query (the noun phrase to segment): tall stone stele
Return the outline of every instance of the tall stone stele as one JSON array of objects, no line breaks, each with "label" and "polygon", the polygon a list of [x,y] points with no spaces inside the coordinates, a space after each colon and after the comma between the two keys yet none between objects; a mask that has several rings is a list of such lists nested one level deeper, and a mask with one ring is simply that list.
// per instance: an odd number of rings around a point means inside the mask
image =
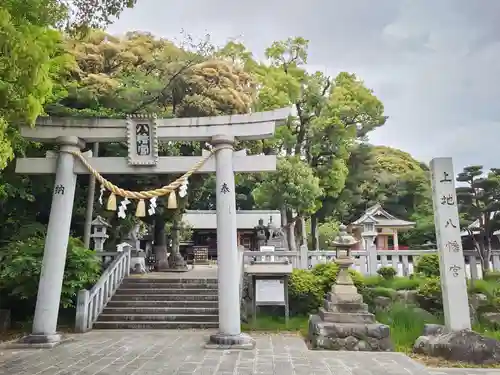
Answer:
[{"label": "tall stone stele", "polygon": [[350,255],[350,250],[358,241],[346,231],[347,227],[341,224],[339,233],[332,243],[337,248],[337,256],[335,262],[340,268],[336,282],[332,287],[317,315],[311,315],[309,322],[309,338],[314,349],[320,349],[354,351],[392,351],[392,346],[389,335],[389,327],[376,322],[374,315],[368,312],[368,306],[363,301],[362,297],[358,292],[349,273],[349,268],[354,262]]}]

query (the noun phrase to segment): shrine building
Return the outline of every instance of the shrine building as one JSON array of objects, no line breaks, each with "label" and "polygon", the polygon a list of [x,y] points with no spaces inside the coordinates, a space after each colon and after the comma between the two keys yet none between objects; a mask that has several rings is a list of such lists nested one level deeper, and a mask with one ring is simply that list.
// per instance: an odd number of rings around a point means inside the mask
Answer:
[{"label": "shrine building", "polygon": [[[180,249],[183,254],[189,248],[201,246],[208,247],[209,254],[212,258],[216,257],[217,251],[217,238],[216,234],[217,226],[216,210],[186,210],[183,216],[182,221],[190,227],[191,227],[193,232],[192,239],[189,243],[182,243],[182,247],[187,249]],[[277,226],[281,226],[281,213],[277,210],[238,210],[236,215],[237,233],[237,243],[249,250],[253,250],[257,249],[255,227],[258,226],[259,219],[263,220],[266,225],[270,220]]]},{"label": "shrine building", "polygon": [[415,227],[415,222],[407,221],[396,217],[384,210],[381,204],[377,203],[365,211],[362,216],[350,224],[353,236],[359,240],[357,247],[360,249],[364,246],[363,243],[361,234],[365,231],[369,231],[373,230],[377,232],[376,240],[376,248],[379,250],[404,250],[405,246],[399,246],[398,237],[398,232],[410,230]]}]

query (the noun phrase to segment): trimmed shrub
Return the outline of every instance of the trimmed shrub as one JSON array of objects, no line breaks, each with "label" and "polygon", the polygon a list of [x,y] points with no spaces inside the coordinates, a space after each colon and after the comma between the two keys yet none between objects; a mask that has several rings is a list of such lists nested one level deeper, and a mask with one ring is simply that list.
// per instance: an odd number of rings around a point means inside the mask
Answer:
[{"label": "trimmed shrub", "polygon": [[436,254],[424,254],[418,258],[417,262],[415,265],[415,271],[427,277],[440,277],[439,264],[439,256]]},{"label": "trimmed shrub", "polygon": [[332,262],[327,263],[318,264],[312,268],[311,273],[318,278],[322,285],[323,292],[326,293],[330,291],[333,284],[335,283],[337,276],[339,270],[338,265]]},{"label": "trimmed shrub", "polygon": [[303,315],[315,311],[322,304],[324,297],[324,286],[320,278],[308,270],[298,269],[294,269],[289,279],[289,297],[290,313],[293,315]]},{"label": "trimmed shrub", "polygon": [[375,311],[375,305],[374,301],[376,297],[387,297],[394,301],[396,295],[396,291],[392,289],[388,288],[380,287],[375,287],[373,288],[364,288],[362,292],[363,300],[369,307],[370,311]]},{"label": "trimmed shrub", "polygon": [[353,283],[356,287],[359,293],[361,294],[365,288],[364,278],[362,274],[356,270],[350,269],[349,272],[351,277],[353,281]]},{"label": "trimmed shrub", "polygon": [[[400,277],[396,277],[392,280],[390,280],[389,287],[395,290],[416,290],[423,281],[423,279],[415,278]],[[381,286],[385,286],[383,282]]]},{"label": "trimmed shrub", "polygon": [[442,293],[440,281],[439,277],[431,277],[426,279],[421,283],[417,289],[417,296],[420,307],[427,311],[434,312],[442,312],[443,306],[442,297]]},{"label": "trimmed shrub", "polygon": [[397,271],[392,267],[388,266],[384,267],[379,268],[376,273],[386,280],[392,280],[397,275]]}]

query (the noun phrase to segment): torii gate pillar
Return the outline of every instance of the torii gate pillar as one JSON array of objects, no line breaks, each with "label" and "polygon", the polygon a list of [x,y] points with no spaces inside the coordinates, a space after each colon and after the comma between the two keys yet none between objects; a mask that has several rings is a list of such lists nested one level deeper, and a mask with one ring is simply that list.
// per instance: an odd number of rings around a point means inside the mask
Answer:
[{"label": "torii gate pillar", "polygon": [[56,138],[56,142],[61,147],[58,155],[54,188],[45,244],[33,324],[32,334],[22,340],[28,344],[41,344],[49,347],[58,343],[61,339],[60,335],[56,333],[61,293],[66,260],[68,242],[72,216],[77,176],[74,172],[75,159],[73,155],[65,151],[79,151],[84,147],[85,143],[76,137],[68,136]]},{"label": "torii gate pillar", "polygon": [[235,186],[235,182],[233,166],[233,151],[234,137],[226,135],[216,135],[212,137],[211,143],[215,147],[216,169],[216,200],[217,222],[217,240],[219,315],[219,332],[210,336],[210,341],[208,345],[236,346],[253,348],[254,342],[250,336],[241,333],[240,308],[240,291],[239,287],[241,267],[239,266],[237,236]]}]

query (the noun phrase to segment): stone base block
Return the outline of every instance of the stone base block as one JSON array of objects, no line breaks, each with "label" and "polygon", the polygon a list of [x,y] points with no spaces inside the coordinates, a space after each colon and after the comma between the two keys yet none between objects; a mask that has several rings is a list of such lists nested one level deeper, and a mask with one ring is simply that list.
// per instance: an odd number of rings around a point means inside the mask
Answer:
[{"label": "stone base block", "polygon": [[242,333],[238,335],[229,335],[222,333],[211,334],[208,342],[205,346],[206,349],[241,349],[250,350],[254,349],[255,345],[255,340],[250,336],[248,334]]},{"label": "stone base block", "polygon": [[330,292],[328,292],[326,297],[326,301],[333,303],[363,303],[363,300],[361,295],[356,293],[352,294],[347,293],[341,294]]},{"label": "stone base block", "polygon": [[5,343],[0,345],[4,348],[9,349],[50,349],[63,343],[65,343],[73,340],[72,338],[58,334],[50,335],[35,334],[31,334],[22,338],[18,340]]},{"label": "stone base block", "polygon": [[368,305],[364,303],[335,303],[324,300],[324,309],[329,312],[340,313],[368,313]]},{"label": "stone base block", "polygon": [[311,343],[312,349],[321,349],[341,351],[393,351],[393,346],[390,337],[390,330],[388,326],[378,323],[369,324],[357,323],[348,323],[324,322],[319,315],[311,315],[309,322],[309,328],[308,337]]},{"label": "stone base block", "polygon": [[320,308],[318,314],[321,319],[326,322],[345,323],[371,324],[376,323],[374,315],[368,312],[345,313],[337,312],[333,312],[327,311],[323,308]]}]

